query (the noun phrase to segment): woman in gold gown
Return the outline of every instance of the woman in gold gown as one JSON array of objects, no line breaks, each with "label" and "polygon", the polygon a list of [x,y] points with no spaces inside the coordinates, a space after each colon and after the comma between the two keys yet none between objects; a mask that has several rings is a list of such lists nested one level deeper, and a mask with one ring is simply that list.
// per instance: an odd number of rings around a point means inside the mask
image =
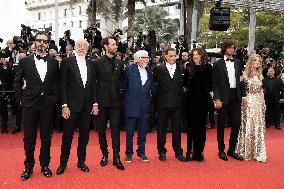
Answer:
[{"label": "woman in gold gown", "polygon": [[243,101],[242,108],[241,122],[236,149],[236,153],[240,154],[245,160],[256,160],[260,162],[266,162],[266,158],[265,135],[265,103],[263,90],[262,85],[263,76],[262,75],[262,61],[260,55],[256,54],[252,54],[248,60],[245,71],[241,79],[243,80],[244,85],[243,85],[246,89],[246,96]]}]

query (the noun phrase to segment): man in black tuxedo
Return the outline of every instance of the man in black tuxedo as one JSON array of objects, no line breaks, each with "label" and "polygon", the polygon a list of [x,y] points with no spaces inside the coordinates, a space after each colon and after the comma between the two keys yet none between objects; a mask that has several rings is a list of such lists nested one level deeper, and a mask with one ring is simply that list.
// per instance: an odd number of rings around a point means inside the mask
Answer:
[{"label": "man in black tuxedo", "polygon": [[[52,112],[57,100],[57,86],[59,66],[58,65],[58,61],[47,56],[46,51],[48,47],[48,36],[44,33],[40,32],[35,36],[36,54],[24,58],[20,60],[18,70],[15,77],[14,86],[15,95],[18,102],[21,103],[22,109],[24,133],[24,146],[26,158],[24,163],[25,165],[25,169],[20,177],[23,181],[28,179],[32,173],[35,161],[34,158],[34,153],[36,141],[37,130],[37,126],[40,125],[40,130],[41,146],[39,159],[40,159],[41,170],[46,177],[51,177],[53,172],[48,168],[50,160],[50,150],[52,131],[52,127],[51,123],[52,119]],[[22,91],[23,79],[26,81],[26,88]]]},{"label": "man in black tuxedo", "polygon": [[[215,103],[215,108],[217,108],[218,115],[217,126],[217,132],[218,148],[219,152],[218,154],[219,158],[225,161],[228,161],[227,155],[235,159],[240,160],[244,159],[235,153],[235,149],[240,126],[241,118],[241,108],[242,96],[244,96],[244,93],[241,89],[240,80],[240,76],[242,72],[241,67],[240,61],[233,59],[233,54],[235,50],[235,42],[231,39],[224,42],[222,48],[223,58],[219,60],[213,64],[213,73],[212,78]],[[226,122],[227,116],[229,119],[232,127],[229,142],[229,148],[226,155],[225,151],[224,136],[224,129]]]},{"label": "man in black tuxedo", "polygon": [[271,67],[270,66],[267,73],[268,77],[263,80],[264,95],[266,104],[266,112],[265,116],[266,122],[266,127],[270,127],[273,125],[276,129],[281,130],[280,124],[281,112],[281,105],[284,101],[284,89],[283,82],[280,78],[276,77],[275,76],[275,68]]},{"label": "man in black tuxedo", "polygon": [[159,160],[164,161],[166,160],[166,155],[167,149],[165,148],[167,128],[168,127],[169,119],[170,117],[172,120],[172,137],[173,135],[172,144],[175,153],[175,157],[180,161],[185,161],[185,157],[183,155],[183,151],[181,147],[181,137],[180,120],[182,103],[183,81],[183,75],[184,73],[182,67],[176,64],[176,53],[175,49],[165,49],[165,53],[166,63],[161,65],[157,66],[154,72],[154,77],[155,81],[158,85],[157,94],[157,109],[158,113],[157,122],[157,147],[159,155]]},{"label": "man in black tuxedo", "polygon": [[60,94],[62,106],[62,115],[64,119],[63,122],[64,126],[62,140],[60,161],[60,165],[57,171],[57,175],[63,174],[67,165],[71,147],[74,131],[78,125],[79,130],[79,134],[77,152],[78,162],[77,167],[81,169],[84,172],[89,172],[89,169],[85,163],[86,157],[86,146],[89,140],[89,121],[92,114],[96,115],[98,112],[98,108],[96,96],[96,78],[93,66],[94,66],[93,62],[85,57],[88,50],[89,43],[83,39],[76,41],[75,49],[76,51],[75,55],[64,59],[60,67]]},{"label": "man in black tuxedo", "polygon": [[120,160],[120,135],[119,122],[121,103],[121,96],[120,94],[121,82],[123,78],[123,70],[124,66],[124,62],[114,57],[117,47],[116,41],[114,37],[107,37],[102,40],[102,44],[106,52],[106,55],[103,55],[100,59],[96,60],[95,64],[95,68],[96,72],[98,93],[98,99],[99,113],[97,117],[97,127],[99,138],[100,147],[103,156],[100,162],[100,165],[103,166],[107,165],[108,161],[108,147],[106,137],[106,132],[107,122],[110,117],[111,131],[112,144],[113,152],[113,165],[119,169],[124,171],[124,167]]}]

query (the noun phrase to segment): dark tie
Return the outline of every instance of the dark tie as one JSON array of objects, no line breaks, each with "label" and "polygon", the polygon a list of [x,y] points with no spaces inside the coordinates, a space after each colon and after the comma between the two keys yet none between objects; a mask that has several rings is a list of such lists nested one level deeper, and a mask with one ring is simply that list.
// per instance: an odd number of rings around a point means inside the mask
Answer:
[{"label": "dark tie", "polygon": [[226,61],[229,61],[234,62],[234,59],[233,58],[229,59],[231,58],[227,58]]},{"label": "dark tie", "polygon": [[47,60],[47,56],[42,57],[38,55],[35,57],[39,60],[43,59],[45,63]]}]

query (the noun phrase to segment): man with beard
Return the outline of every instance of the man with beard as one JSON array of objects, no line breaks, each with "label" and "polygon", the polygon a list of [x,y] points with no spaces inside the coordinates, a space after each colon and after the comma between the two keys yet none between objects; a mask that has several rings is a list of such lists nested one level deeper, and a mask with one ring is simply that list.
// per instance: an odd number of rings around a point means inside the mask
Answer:
[{"label": "man with beard", "polygon": [[95,62],[95,67],[97,80],[98,96],[98,104],[99,112],[97,118],[97,127],[99,138],[100,147],[103,156],[100,163],[101,166],[106,166],[108,162],[108,147],[106,137],[106,130],[108,118],[110,118],[111,130],[112,145],[113,151],[113,165],[120,170],[124,170],[124,167],[120,160],[120,136],[119,121],[121,104],[120,100],[120,85],[123,75],[123,68],[124,64],[123,61],[118,59],[114,56],[116,52],[117,46],[116,41],[114,37],[107,37],[102,40],[102,45],[106,51],[106,55],[104,55],[99,59]]},{"label": "man with beard", "polygon": [[[35,42],[36,50],[35,54],[24,58],[20,60],[18,70],[15,77],[14,88],[16,99],[22,106],[23,123],[24,133],[24,146],[26,158],[24,162],[25,168],[21,176],[22,181],[29,179],[33,171],[34,163],[35,165],[34,152],[36,143],[37,127],[39,124],[40,128],[40,134],[41,144],[39,160],[40,160],[41,170],[46,177],[51,177],[52,173],[48,166],[50,162],[50,149],[52,132],[51,117],[53,109],[57,99],[57,90],[58,66],[58,61],[47,56],[46,51],[48,47],[48,35],[40,31],[35,37]],[[26,88],[22,92],[23,78],[26,82]]]},{"label": "man with beard", "polygon": [[76,52],[75,56],[71,56],[63,60],[60,67],[60,94],[62,106],[62,115],[64,119],[62,123],[64,124],[61,148],[60,165],[56,172],[59,175],[64,173],[69,158],[73,135],[77,125],[79,130],[78,146],[77,150],[78,162],[77,167],[84,172],[89,172],[89,169],[85,163],[86,157],[86,147],[89,140],[89,122],[91,117],[90,114],[96,115],[98,112],[96,94],[96,81],[95,72],[93,72],[93,63],[90,59],[86,59],[86,55],[89,45],[84,39],[81,39],[76,42],[75,47]]},{"label": "man with beard", "polygon": [[172,132],[172,146],[174,150],[176,158],[180,161],[185,163],[185,158],[183,155],[183,151],[181,147],[180,117],[182,104],[182,96],[181,96],[183,89],[183,76],[184,72],[181,66],[176,64],[176,50],[172,48],[168,49],[165,49],[165,53],[166,63],[162,65],[156,67],[154,74],[155,81],[157,85],[157,141],[157,147],[160,161],[166,161],[167,157],[166,156],[167,150],[165,146],[166,142],[167,127],[170,118],[172,122],[171,126]]}]

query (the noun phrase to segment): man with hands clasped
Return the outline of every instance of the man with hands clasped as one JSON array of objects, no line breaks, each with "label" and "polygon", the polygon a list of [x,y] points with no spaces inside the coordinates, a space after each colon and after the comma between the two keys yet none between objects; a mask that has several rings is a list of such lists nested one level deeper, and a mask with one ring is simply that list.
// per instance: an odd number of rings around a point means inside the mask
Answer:
[{"label": "man with hands clasped", "polygon": [[[236,144],[240,126],[241,118],[241,106],[242,98],[245,94],[244,90],[240,83],[241,67],[241,63],[233,58],[233,56],[235,49],[235,44],[233,40],[228,40],[223,43],[222,50],[224,57],[213,64],[212,82],[215,101],[215,107],[218,113],[217,126],[218,154],[219,158],[225,161],[228,161],[227,155],[235,159],[240,160],[244,160],[239,154],[235,153]],[[227,117],[229,118],[232,127],[230,135],[229,144],[229,148],[226,155],[225,151],[224,134],[224,129]]]}]

